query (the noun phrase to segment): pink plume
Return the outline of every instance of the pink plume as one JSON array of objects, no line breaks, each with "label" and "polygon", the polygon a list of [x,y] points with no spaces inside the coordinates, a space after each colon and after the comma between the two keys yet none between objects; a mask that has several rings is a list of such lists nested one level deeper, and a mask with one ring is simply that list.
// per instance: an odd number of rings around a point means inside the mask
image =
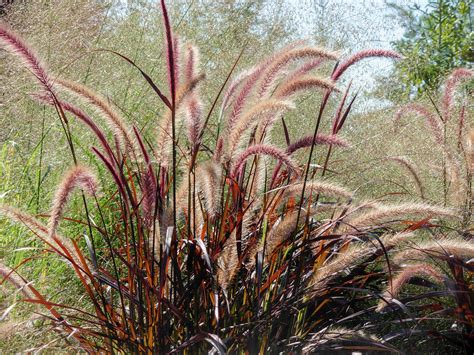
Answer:
[{"label": "pink plume", "polygon": [[55,194],[48,231],[51,238],[55,235],[57,227],[62,216],[65,207],[74,189],[81,188],[90,195],[94,195],[98,189],[98,184],[95,175],[88,168],[81,166],[76,166],[68,171],[65,175]]},{"label": "pink plume", "polygon": [[202,104],[199,99],[195,94],[191,96],[186,104],[186,119],[188,131],[188,138],[192,146],[192,147],[196,147],[199,142],[200,137],[202,128]]},{"label": "pink plume", "polygon": [[440,122],[433,113],[428,110],[423,106],[419,104],[409,104],[399,109],[396,114],[394,122],[396,126],[397,125],[401,117],[406,114],[412,112],[426,119],[426,123],[431,129],[433,133],[435,141],[440,144],[442,144],[444,140],[443,136],[443,129]]},{"label": "pink plume", "polygon": [[287,153],[275,147],[270,145],[258,144],[259,145],[254,145],[248,148],[238,156],[233,166],[233,176],[237,176],[240,174],[244,164],[247,159],[252,155],[268,155],[273,157],[286,165],[290,171],[295,172],[299,170]]},{"label": "pink plume", "polygon": [[338,80],[341,75],[350,67],[354,64],[366,58],[381,57],[398,59],[402,58],[400,54],[396,52],[391,50],[375,49],[366,49],[368,50],[363,50],[354,54],[349,57],[344,61],[338,65],[331,77],[334,81]]},{"label": "pink plume", "polygon": [[[315,144],[320,145],[329,145],[341,147],[347,147],[349,146],[348,142],[341,138],[336,135],[330,135],[318,134],[316,137]],[[309,135],[302,138],[288,146],[287,151],[286,149],[287,154],[291,154],[300,149],[308,147],[312,147],[311,146],[313,142],[313,135]]]},{"label": "pink plume", "polygon": [[43,64],[33,51],[23,40],[4,24],[0,24],[0,42],[8,51],[17,56],[37,79],[47,92],[54,92],[52,86],[52,81],[47,72]]},{"label": "pink plume", "polygon": [[442,100],[442,104],[444,119],[446,123],[451,115],[451,113],[453,104],[454,94],[457,88],[462,81],[468,79],[472,79],[474,76],[474,72],[471,70],[463,68],[458,68],[453,71],[446,81],[445,86],[444,95]]}]

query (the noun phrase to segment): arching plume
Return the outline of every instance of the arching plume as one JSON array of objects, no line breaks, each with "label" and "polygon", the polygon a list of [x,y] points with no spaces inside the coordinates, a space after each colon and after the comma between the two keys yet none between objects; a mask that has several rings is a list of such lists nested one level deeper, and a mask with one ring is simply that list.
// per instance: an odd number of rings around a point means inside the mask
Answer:
[{"label": "arching plume", "polygon": [[474,79],[474,71],[464,68],[458,68],[453,71],[446,81],[445,84],[444,94],[442,99],[442,103],[443,117],[445,122],[448,122],[452,114],[452,110],[454,102],[454,95],[457,88],[464,80]]},{"label": "arching plume", "polygon": [[232,171],[233,176],[239,175],[244,164],[247,159],[252,155],[258,155],[262,154],[271,156],[285,164],[289,170],[293,172],[297,172],[298,168],[295,164],[287,154],[281,150],[273,146],[269,145],[259,144],[260,145],[255,145],[248,148],[237,157],[233,166]]},{"label": "arching plume", "polygon": [[248,129],[257,125],[264,116],[269,115],[275,115],[280,114],[294,107],[290,102],[271,99],[260,102],[250,109],[241,117],[233,130],[229,132],[228,151],[229,154],[234,153],[238,146],[242,143],[243,135]]},{"label": "arching plume", "polygon": [[455,217],[456,213],[451,209],[419,203],[402,203],[404,204],[384,205],[379,205],[377,208],[351,220],[347,221],[350,226],[359,227],[365,227],[371,225],[376,225],[388,220],[396,220],[406,218],[409,216],[425,217]]},{"label": "arching plume", "polygon": [[58,79],[56,83],[74,94],[98,111],[111,130],[114,136],[120,143],[122,147],[131,152],[137,152],[135,140],[130,129],[127,125],[125,121],[114,109],[107,101],[106,99],[95,93],[83,85],[66,80]]},{"label": "arching plume", "polygon": [[293,81],[287,82],[278,87],[273,96],[282,99],[290,97],[302,91],[310,90],[314,88],[329,90],[336,90],[333,82],[327,79],[317,77],[313,76],[305,76],[294,79]]},{"label": "arching plume", "polygon": [[352,55],[338,65],[336,69],[333,73],[331,77],[336,82],[344,72],[350,67],[356,63],[364,59],[376,57],[382,57],[387,58],[400,59],[401,55],[396,52],[390,50],[376,49],[366,49],[368,50],[363,50]]},{"label": "arching plume", "polygon": [[18,57],[29,71],[33,74],[46,92],[54,93],[53,86],[53,81],[47,71],[45,66],[34,52],[21,37],[16,34],[4,24],[0,24],[0,44],[11,53]]},{"label": "arching plume", "polygon": [[418,104],[408,104],[398,110],[395,116],[395,125],[397,125],[401,117],[406,114],[412,112],[423,118],[425,118],[427,126],[432,130],[433,136],[436,143],[441,144],[443,143],[444,139],[442,124],[437,116],[436,116],[422,105]]},{"label": "arching plume", "polygon": [[234,279],[238,270],[239,263],[236,246],[236,242],[235,231],[231,233],[231,234],[225,243],[222,250],[219,254],[217,261],[217,281],[220,287],[224,290],[226,290],[228,286]]},{"label": "arching plume", "polygon": [[383,310],[387,306],[388,306],[387,302],[397,298],[403,286],[407,283],[414,277],[425,277],[433,280],[439,283],[443,282],[444,278],[445,278],[443,274],[431,265],[426,263],[411,265],[404,267],[402,271],[395,276],[389,280],[389,284],[387,288],[384,292],[382,296],[384,300],[380,300],[377,309],[379,311]]},{"label": "arching plume", "polygon": [[387,159],[395,162],[406,168],[408,171],[412,176],[414,180],[421,198],[424,199],[424,189],[418,174],[412,162],[405,157],[399,156],[395,156],[393,157],[388,157]]},{"label": "arching plume", "polygon": [[[337,135],[332,135],[318,134],[314,142],[317,145],[329,145],[339,147],[349,147],[349,143],[345,140]],[[308,135],[298,140],[291,144],[287,148],[287,153],[292,154],[298,150],[304,148],[310,148],[313,142],[313,135]]]},{"label": "arching plume", "polygon": [[81,188],[90,195],[94,195],[98,189],[98,184],[95,175],[88,168],[81,166],[76,166],[65,174],[55,194],[48,229],[49,237],[54,237],[65,207],[74,189]]},{"label": "arching plume", "polygon": [[265,71],[259,83],[257,93],[257,98],[261,98],[266,97],[269,92],[273,87],[275,81],[287,65],[294,61],[311,58],[318,58],[324,60],[338,60],[338,54],[334,52],[331,52],[321,48],[315,47],[298,47],[282,53],[276,57]]}]

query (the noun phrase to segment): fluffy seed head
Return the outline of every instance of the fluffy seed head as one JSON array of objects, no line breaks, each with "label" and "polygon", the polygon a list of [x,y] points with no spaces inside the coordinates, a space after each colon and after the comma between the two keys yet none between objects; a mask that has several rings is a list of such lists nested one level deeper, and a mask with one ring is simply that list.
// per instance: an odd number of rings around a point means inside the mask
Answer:
[{"label": "fluffy seed head", "polygon": [[349,57],[344,61],[338,65],[336,69],[333,73],[331,77],[336,82],[344,72],[350,67],[356,63],[366,58],[381,57],[397,59],[401,59],[401,55],[396,52],[390,50],[376,49],[370,49],[366,50],[363,50],[354,54]]},{"label": "fluffy seed head", "polygon": [[[330,145],[338,147],[348,147],[349,143],[342,138],[337,135],[332,135],[318,134],[315,140],[315,144],[320,145]],[[299,149],[311,147],[313,140],[313,135],[309,135],[304,137],[289,145],[287,149],[287,154],[292,154]]]},{"label": "fluffy seed head", "polygon": [[49,233],[50,237],[54,237],[65,207],[74,189],[79,188],[83,189],[87,194],[94,195],[98,189],[98,184],[95,176],[90,169],[82,166],[76,166],[65,174],[55,194],[49,225]]},{"label": "fluffy seed head", "polygon": [[393,261],[398,264],[406,263],[408,260],[413,261],[428,261],[433,259],[433,257],[452,256],[462,259],[469,259],[474,258],[474,246],[472,241],[468,241],[458,238],[443,238],[445,239],[432,240],[428,240],[418,243],[410,248],[406,248],[394,255]]},{"label": "fluffy seed head", "polygon": [[411,265],[406,267],[394,277],[389,281],[389,285],[381,297],[385,300],[380,300],[380,301],[376,310],[380,311],[386,307],[388,302],[392,300],[397,298],[403,286],[411,279],[416,276],[426,277],[432,279],[437,282],[442,282],[444,278],[443,274],[431,265],[426,263]]},{"label": "fluffy seed head", "polygon": [[405,157],[400,156],[397,156],[393,157],[388,157],[387,159],[395,162],[406,168],[410,173],[415,181],[417,187],[420,194],[421,198],[424,198],[424,189],[415,167],[413,163]]},{"label": "fluffy seed head", "polygon": [[222,250],[219,255],[217,262],[217,281],[220,287],[224,290],[226,290],[229,284],[232,282],[236,275],[239,267],[239,261],[237,252],[236,239],[235,232],[233,232],[225,243]]},{"label": "fluffy seed head", "polygon": [[335,90],[334,83],[330,80],[313,76],[305,76],[297,78],[294,80],[283,84],[275,91],[274,96],[281,99],[290,97],[301,92],[317,88],[328,90]]},{"label": "fluffy seed head", "polygon": [[74,94],[98,111],[113,133],[114,136],[127,151],[137,151],[135,140],[130,130],[125,121],[114,109],[107,101],[106,99],[95,93],[85,86],[68,80],[58,79],[56,83]]},{"label": "fluffy seed head", "polygon": [[285,164],[290,171],[297,173],[298,169],[296,165],[286,153],[279,149],[273,146],[269,145],[261,144],[257,144],[259,145],[254,145],[248,148],[237,157],[233,166],[232,170],[233,176],[237,176],[241,173],[241,169],[242,169],[245,162],[251,155],[258,155],[262,154],[271,156]]},{"label": "fluffy seed head", "polygon": [[192,147],[196,147],[199,142],[200,137],[202,129],[202,115],[203,111],[202,108],[202,104],[197,94],[193,94],[184,104],[184,109],[186,114],[186,118],[188,137],[190,143]]},{"label": "fluffy seed head", "polygon": [[18,57],[28,69],[37,79],[40,84],[46,92],[54,93],[51,79],[44,65],[34,52],[21,37],[16,34],[4,24],[0,24],[0,44],[11,53]]},{"label": "fluffy seed head", "polygon": [[202,193],[206,210],[211,218],[214,218],[219,210],[221,194],[221,179],[222,173],[220,165],[211,160],[200,165],[196,170],[196,182],[199,189]]},{"label": "fluffy seed head", "polygon": [[242,139],[245,132],[251,127],[255,127],[261,120],[264,116],[271,115],[278,115],[294,107],[291,102],[271,99],[263,101],[249,109],[238,121],[233,130],[229,134],[228,151],[231,155],[235,151],[239,144],[242,143]]},{"label": "fluffy seed head", "polygon": [[453,71],[446,81],[445,86],[444,94],[442,100],[442,106],[445,123],[449,120],[454,102],[454,95],[457,88],[462,81],[472,79],[474,78],[474,71],[464,68],[458,68]]},{"label": "fluffy seed head", "polygon": [[[265,97],[273,86],[274,82],[282,72],[285,67],[292,62],[303,59],[316,58],[320,60],[338,60],[338,54],[334,52],[331,52],[321,48],[315,47],[301,47],[299,48],[295,48],[285,51],[275,58],[265,71],[260,81],[257,96],[259,98]],[[315,65],[313,61],[313,67],[319,65],[319,63]],[[306,72],[312,69],[306,69]]]},{"label": "fluffy seed head", "polygon": [[414,113],[423,118],[425,118],[425,122],[432,131],[434,139],[438,144],[443,144],[443,130],[442,125],[437,116],[436,116],[425,107],[421,105],[417,104],[409,104],[399,109],[396,113],[394,123],[397,125],[399,121],[402,116],[408,113]]},{"label": "fluffy seed head", "polygon": [[348,221],[348,224],[355,227],[365,227],[371,225],[376,225],[384,221],[401,219],[411,215],[415,215],[421,217],[437,216],[450,217],[456,216],[454,211],[446,208],[424,204],[416,203],[403,203],[405,204],[386,205],[382,205],[371,211],[353,219],[353,220]]}]

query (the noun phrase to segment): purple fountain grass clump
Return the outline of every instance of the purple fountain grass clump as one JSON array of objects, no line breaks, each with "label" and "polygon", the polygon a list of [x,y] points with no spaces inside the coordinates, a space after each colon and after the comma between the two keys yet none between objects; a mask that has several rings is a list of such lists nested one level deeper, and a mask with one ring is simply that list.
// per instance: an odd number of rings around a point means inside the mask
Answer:
[{"label": "purple fountain grass clump", "polygon": [[398,53],[392,50],[376,49],[366,49],[368,50],[363,50],[354,54],[350,56],[345,60],[337,66],[331,77],[336,82],[346,70],[353,65],[358,62],[364,59],[376,57],[380,57],[397,59],[401,59],[403,57]]},{"label": "purple fountain grass clump", "polygon": [[273,146],[269,145],[262,144],[258,144],[249,147],[237,157],[233,165],[232,172],[232,176],[237,177],[241,173],[245,162],[250,156],[255,155],[266,155],[271,156],[278,160],[286,165],[291,172],[296,173],[298,172],[298,168],[287,153]]},{"label": "purple fountain grass clump", "polygon": [[443,94],[442,103],[443,117],[445,122],[449,121],[450,116],[452,115],[452,111],[454,96],[455,92],[457,88],[464,80],[473,79],[474,77],[474,71],[464,68],[459,68],[454,70],[448,78],[445,83],[444,96]]},{"label": "purple fountain grass clump", "polygon": [[76,166],[65,174],[55,194],[48,228],[50,236],[54,236],[65,207],[74,189],[80,188],[90,195],[95,195],[98,189],[98,183],[96,178],[90,169],[83,166]]},{"label": "purple fountain grass clump", "polygon": [[50,93],[54,93],[53,86],[53,81],[44,65],[34,52],[21,37],[16,34],[4,24],[0,24],[0,43],[10,52],[18,57],[28,69],[37,79],[45,91]]}]

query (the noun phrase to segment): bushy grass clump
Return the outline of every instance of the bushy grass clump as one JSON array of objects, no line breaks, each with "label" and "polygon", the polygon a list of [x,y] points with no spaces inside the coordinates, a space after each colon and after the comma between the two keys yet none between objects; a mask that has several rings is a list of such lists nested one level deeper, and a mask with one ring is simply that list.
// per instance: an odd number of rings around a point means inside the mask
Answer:
[{"label": "bushy grass clump", "polygon": [[[54,76],[22,39],[5,26],[0,27],[0,42],[24,64],[36,80],[38,90],[30,95],[35,101],[54,108],[68,145],[71,166],[57,185],[49,213],[36,217],[8,205],[0,205],[0,214],[25,227],[45,245],[39,254],[50,253],[64,260],[81,287],[84,304],[57,302],[21,276],[17,269],[28,262],[28,258],[10,267],[0,264],[0,274],[24,294],[24,300],[48,311],[47,320],[77,348],[85,351],[162,353],[191,351],[238,352],[310,352],[339,349],[396,351],[397,340],[416,341],[428,335],[456,349],[472,350],[471,260],[474,250],[465,227],[463,240],[456,226],[467,225],[458,210],[415,200],[388,204],[383,198],[361,201],[353,192],[327,179],[333,151],[351,145],[338,134],[344,129],[356,97],[349,86],[341,90],[339,80],[350,67],[369,57],[400,58],[396,52],[381,50],[364,50],[342,60],[337,53],[300,42],[290,44],[243,73],[234,75],[237,59],[210,107],[204,107],[200,92],[206,78],[199,68],[199,51],[173,33],[165,4],[162,0],[165,52],[168,84],[165,90],[126,56],[113,52],[134,67],[156,94],[166,111],[154,127],[130,125],[107,99],[80,84]],[[296,110],[299,96],[315,90],[322,92],[322,100],[315,108],[314,124],[308,135],[296,139],[288,133],[285,113]],[[71,128],[74,124],[88,130],[95,136],[95,146],[91,147],[98,170],[81,163]],[[472,72],[459,70],[447,81],[441,121],[447,121],[452,112],[453,95],[460,79],[471,78]],[[446,142],[438,119],[419,108],[409,108],[426,117],[437,143]],[[282,124],[287,147],[272,145],[272,127]],[[422,322],[435,316],[455,326],[432,330]],[[472,167],[472,147],[462,145],[462,154],[469,177]],[[423,196],[423,189],[415,170],[405,159],[393,159],[408,169]],[[71,199],[83,209],[81,215],[65,218]],[[452,182],[463,181],[462,174],[455,175],[450,154],[445,155]],[[62,227],[66,222],[77,225],[77,235],[63,235]],[[332,118],[329,133],[321,133],[321,122],[329,114]],[[314,165],[316,145],[326,148],[320,164]],[[328,100],[339,95],[339,106],[328,114]],[[403,294],[407,283],[418,283],[415,294]],[[458,188],[455,192],[470,197],[470,184]],[[318,68],[329,63],[335,67],[329,76]],[[217,130],[210,129],[208,123],[212,115],[217,116]],[[389,334],[379,332],[392,324],[398,325]],[[301,162],[294,153],[307,153]]]}]

